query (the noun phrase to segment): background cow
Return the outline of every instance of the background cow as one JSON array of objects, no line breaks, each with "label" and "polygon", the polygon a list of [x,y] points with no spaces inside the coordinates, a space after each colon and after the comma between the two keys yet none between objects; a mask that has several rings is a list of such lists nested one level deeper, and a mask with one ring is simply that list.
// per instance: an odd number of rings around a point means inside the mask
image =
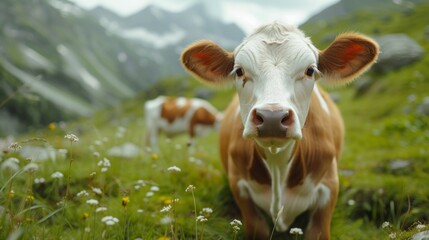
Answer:
[{"label": "background cow", "polygon": [[227,173],[231,190],[240,209],[246,229],[247,239],[268,239],[270,230],[267,224],[259,213],[258,208],[266,212],[272,219],[278,231],[286,231],[298,216],[307,211],[311,212],[305,233],[305,239],[330,239],[330,224],[339,189],[337,166],[343,144],[344,127],[339,111],[326,93],[322,91],[316,82],[320,78],[324,78],[327,83],[348,83],[369,68],[378,56],[378,46],[373,40],[356,33],[347,33],[339,35],[328,48],[322,51],[317,50],[297,27],[275,23],[259,28],[231,53],[226,51],[215,43],[208,41],[200,41],[189,46],[182,54],[182,63],[189,72],[201,80],[212,83],[234,82],[238,95],[226,110],[220,133],[220,148],[223,165]]},{"label": "background cow", "polygon": [[174,136],[179,134],[188,133],[190,137],[190,139],[187,145],[192,146],[194,137],[202,135],[213,129],[217,129],[219,127],[221,119],[221,114],[211,104],[204,100],[195,98],[191,99],[180,97],[177,98],[171,97],[160,96],[155,99],[147,101],[144,105],[146,126],[146,143],[150,145],[155,152],[159,152],[158,145],[158,136],[161,131],[168,136]]}]

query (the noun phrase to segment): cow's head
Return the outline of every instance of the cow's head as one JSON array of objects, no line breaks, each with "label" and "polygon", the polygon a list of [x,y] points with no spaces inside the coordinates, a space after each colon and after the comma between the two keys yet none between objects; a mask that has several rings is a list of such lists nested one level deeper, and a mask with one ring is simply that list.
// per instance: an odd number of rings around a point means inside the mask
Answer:
[{"label": "cow's head", "polygon": [[183,51],[181,59],[184,66],[189,72],[205,82],[216,84],[220,84],[233,81],[239,95],[240,111],[244,127],[243,136],[249,138],[254,138],[261,147],[280,149],[287,143],[286,139],[298,140],[302,138],[302,128],[308,113],[310,99],[316,80],[323,77],[328,83],[348,83],[369,68],[376,59],[378,52],[378,47],[376,43],[367,37],[354,33],[347,33],[339,35],[328,48],[322,51],[317,50],[301,31],[292,26],[275,23],[260,28],[235,49],[233,53],[226,51],[213,42],[207,41],[196,42]]}]

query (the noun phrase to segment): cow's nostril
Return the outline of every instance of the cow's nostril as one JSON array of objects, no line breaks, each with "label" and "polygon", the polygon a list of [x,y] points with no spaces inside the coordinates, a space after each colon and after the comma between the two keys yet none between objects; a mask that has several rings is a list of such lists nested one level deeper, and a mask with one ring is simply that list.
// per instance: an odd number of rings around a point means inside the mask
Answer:
[{"label": "cow's nostril", "polygon": [[291,111],[286,111],[282,117],[281,123],[283,126],[287,126],[291,124],[291,122],[292,116]]},{"label": "cow's nostril", "polygon": [[259,126],[263,124],[264,122],[264,118],[263,118],[261,113],[257,113],[259,112],[256,110],[254,116],[253,121],[256,126]]}]

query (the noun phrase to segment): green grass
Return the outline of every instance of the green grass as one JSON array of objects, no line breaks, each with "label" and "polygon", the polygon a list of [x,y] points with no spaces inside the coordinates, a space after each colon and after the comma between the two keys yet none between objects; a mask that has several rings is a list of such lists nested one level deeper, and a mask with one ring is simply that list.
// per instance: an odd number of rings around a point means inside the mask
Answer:
[{"label": "green grass", "polygon": [[[230,224],[233,219],[240,218],[229,191],[218,153],[217,135],[213,133],[197,140],[195,157],[191,158],[186,148],[187,136],[180,136],[171,140],[164,137],[160,139],[161,154],[155,156],[144,150],[143,102],[160,94],[194,97],[196,88],[203,87],[201,83],[188,77],[173,77],[163,80],[149,92],[143,93],[135,99],[124,102],[122,106],[97,112],[92,118],[83,119],[51,129],[38,130],[17,138],[17,143],[23,147],[34,146],[68,150],[65,158],[35,162],[27,160],[10,149],[0,154],[1,166],[12,157],[19,159],[18,172],[0,168],[0,239],[102,239],[165,239],[231,239],[235,237]],[[415,227],[419,224],[427,225],[429,218],[429,190],[427,183],[429,176],[429,151],[426,146],[429,141],[429,117],[414,114],[415,107],[428,95],[429,58],[427,54],[420,60],[409,66],[383,75],[373,72],[366,75],[373,83],[371,88],[363,94],[357,96],[354,84],[343,89],[329,89],[340,96],[339,105],[347,127],[346,143],[342,159],[339,164],[341,189],[332,224],[332,239],[389,239],[389,234],[396,233],[396,239],[407,239],[419,230]],[[305,30],[320,47],[325,33],[355,30],[370,34],[404,32],[418,41],[429,53],[429,42],[424,35],[425,20],[429,5],[421,4],[412,15],[405,16],[400,13],[393,13],[388,23],[382,17],[363,12],[338,22],[319,25],[303,26]],[[141,151],[138,155],[128,158],[108,155],[108,149],[128,142],[135,144]],[[216,92],[211,101],[220,109],[224,109],[232,97],[233,89],[225,88]],[[190,184],[196,187],[194,193],[198,216],[204,207],[213,208],[213,214],[206,215],[208,222],[198,223],[197,238],[193,193],[184,191]],[[391,162],[398,159],[409,161],[409,167],[396,171],[387,167]],[[119,221],[116,225],[108,226],[100,220],[106,216],[116,217]],[[38,163],[38,170],[32,173],[21,170],[30,162]],[[105,158],[109,159],[111,165],[105,173],[97,163]],[[71,143],[63,137],[68,133],[75,133],[80,141]],[[179,199],[171,210],[165,213],[160,211],[169,204],[173,206],[173,199]],[[50,176],[58,170],[64,174],[63,179],[54,179]],[[95,207],[87,203],[87,199],[95,199],[100,203]],[[82,197],[75,195],[85,189],[90,196]],[[172,166],[180,167],[180,172],[167,171]],[[45,183],[34,183],[35,178],[45,178]],[[96,207],[107,207],[107,211],[95,212]],[[101,188],[102,194],[96,194],[91,188]],[[381,229],[384,221],[391,223],[389,227]],[[167,217],[175,219],[174,223],[165,223]],[[415,95],[415,101],[407,101],[410,95]],[[123,206],[124,197],[128,197],[129,202]],[[66,207],[57,204],[65,199]],[[243,237],[242,229],[238,234],[238,239]],[[160,191],[150,191],[155,185]],[[66,197],[68,184],[70,194]],[[407,114],[405,108],[412,109]],[[153,196],[147,196],[149,192],[153,192]]]}]

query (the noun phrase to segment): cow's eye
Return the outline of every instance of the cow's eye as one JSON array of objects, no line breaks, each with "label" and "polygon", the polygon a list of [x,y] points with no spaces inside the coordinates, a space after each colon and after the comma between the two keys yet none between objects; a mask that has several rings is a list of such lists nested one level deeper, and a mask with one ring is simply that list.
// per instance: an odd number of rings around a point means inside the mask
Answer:
[{"label": "cow's eye", "polygon": [[314,67],[311,66],[307,68],[305,74],[310,77],[312,77],[315,71]]},{"label": "cow's eye", "polygon": [[240,67],[238,68],[237,68],[235,72],[238,77],[243,77],[244,75],[244,70]]}]

